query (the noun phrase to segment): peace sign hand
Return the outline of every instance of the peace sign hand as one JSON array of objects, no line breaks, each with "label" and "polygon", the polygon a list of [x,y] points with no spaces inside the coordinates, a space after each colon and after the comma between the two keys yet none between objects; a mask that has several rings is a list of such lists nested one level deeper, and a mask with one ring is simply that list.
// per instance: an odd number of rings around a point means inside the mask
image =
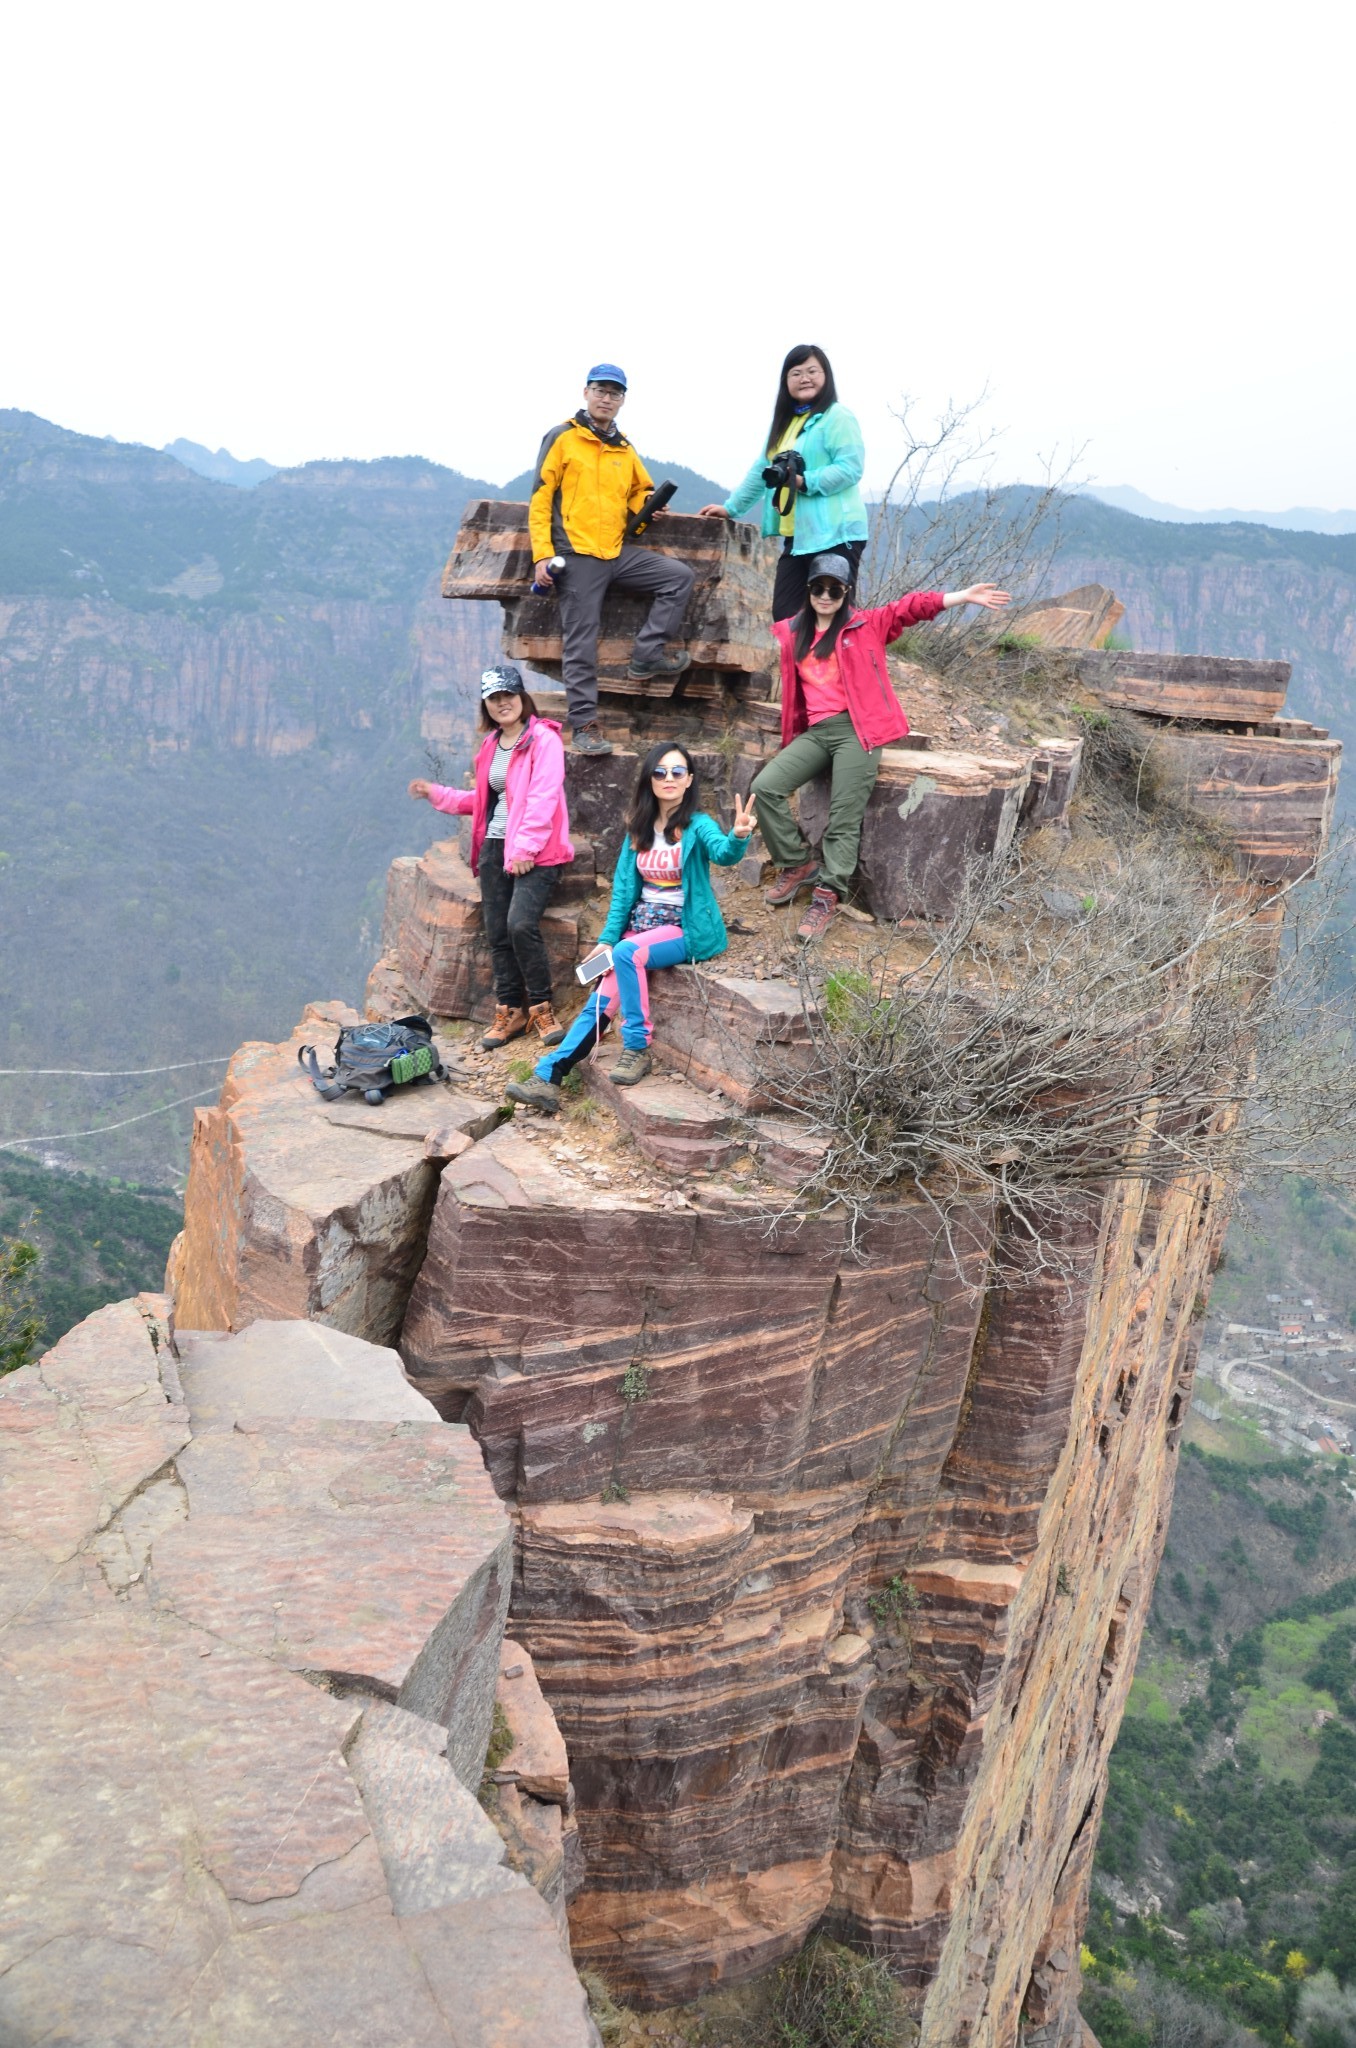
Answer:
[{"label": "peace sign hand", "polygon": [[736,837],[746,839],[751,835],[757,823],[756,810],[751,797],[746,801],[741,799],[737,793],[734,800],[735,814],[732,830]]}]

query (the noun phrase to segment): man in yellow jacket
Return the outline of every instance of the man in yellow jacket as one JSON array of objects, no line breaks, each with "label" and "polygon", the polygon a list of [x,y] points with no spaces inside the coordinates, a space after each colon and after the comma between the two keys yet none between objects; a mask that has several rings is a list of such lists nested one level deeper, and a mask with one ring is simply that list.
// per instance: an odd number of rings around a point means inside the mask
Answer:
[{"label": "man in yellow jacket", "polygon": [[551,585],[550,559],[560,555],[566,564],[556,584],[561,611],[564,677],[575,752],[603,756],[613,750],[597,729],[597,645],[603,600],[610,589],[651,595],[650,613],[636,638],[628,673],[633,678],[676,675],[691,663],[687,652],[665,652],[665,641],[678,632],[695,575],[688,564],[625,541],[626,523],[654,486],[644,464],[614,423],[628,390],[624,373],[616,364],[600,363],[589,371],[582,408],[571,419],[549,430],[541,443],[529,508],[529,526],[537,585]]}]

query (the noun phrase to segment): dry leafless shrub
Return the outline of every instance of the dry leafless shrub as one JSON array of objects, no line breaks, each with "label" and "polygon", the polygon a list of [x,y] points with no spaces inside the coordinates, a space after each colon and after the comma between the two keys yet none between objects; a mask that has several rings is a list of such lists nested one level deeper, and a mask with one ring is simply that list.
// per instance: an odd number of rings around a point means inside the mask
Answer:
[{"label": "dry leafless shrub", "polygon": [[[1047,460],[1043,482],[1036,486],[998,485],[990,470],[999,434],[980,426],[977,417],[986,399],[984,395],[969,404],[949,404],[934,421],[924,424],[918,402],[906,395],[895,412],[903,437],[903,451],[880,503],[873,509],[872,540],[863,574],[862,603],[880,605],[910,589],[962,587],[980,581],[993,581],[1019,597],[1035,596],[1059,549],[1061,499],[1076,488],[1075,457],[1062,464]],[[942,673],[1003,635],[1002,616],[953,610],[927,628],[925,656],[928,666]]]},{"label": "dry leafless shrub", "polygon": [[1351,996],[1338,974],[1344,949],[1329,916],[1337,882],[1251,891],[1218,877],[1173,836],[1155,832],[1107,853],[1095,869],[1084,854],[1074,877],[1016,860],[1005,874],[978,866],[968,877],[953,915],[931,935],[924,956],[902,971],[886,952],[816,984],[810,959],[800,969],[810,1045],[804,1062],[767,1057],[763,1085],[824,1144],[823,1161],[798,1195],[795,1210],[833,1205],[846,1215],[854,1249],[874,1208],[882,1202],[915,1197],[931,1206],[961,1260],[964,1235],[996,1210],[1031,1269],[1061,1265],[1070,1216],[1093,1212],[1111,1178],[1134,1178],[1159,1188],[1207,1175],[1233,1187],[1295,1172],[1347,1191],[1356,1190],[1356,1061],[1352,1061]]}]

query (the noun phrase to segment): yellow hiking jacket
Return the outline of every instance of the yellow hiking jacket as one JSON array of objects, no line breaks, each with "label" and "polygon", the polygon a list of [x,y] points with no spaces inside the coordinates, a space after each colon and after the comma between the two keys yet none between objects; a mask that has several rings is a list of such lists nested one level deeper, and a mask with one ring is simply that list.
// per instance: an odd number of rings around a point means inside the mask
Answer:
[{"label": "yellow hiking jacket", "polygon": [[615,559],[621,551],[627,517],[639,508],[653,487],[651,477],[630,442],[614,427],[608,440],[600,439],[582,408],[572,419],[548,431],[541,444],[529,506],[529,527],[533,562],[541,561],[565,549],[606,560]]}]

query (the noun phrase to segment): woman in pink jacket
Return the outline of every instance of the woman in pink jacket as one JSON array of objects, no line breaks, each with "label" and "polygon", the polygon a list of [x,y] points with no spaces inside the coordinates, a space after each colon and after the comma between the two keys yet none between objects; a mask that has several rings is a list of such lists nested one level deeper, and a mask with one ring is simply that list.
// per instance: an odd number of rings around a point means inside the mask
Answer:
[{"label": "woman in pink jacket", "polygon": [[[807,601],[798,614],[771,627],[780,650],[782,749],[755,777],[751,790],[764,843],[780,872],[765,899],[774,906],[791,903],[802,888],[812,888],[811,902],[797,931],[801,939],[821,938],[850,887],[858,860],[862,822],[876,780],[882,748],[909,734],[908,720],[890,683],[886,659],[887,645],[910,627],[966,603],[997,610],[1009,602],[1008,594],[987,583],[954,592],[914,592],[887,606],[858,611],[849,600],[854,567],[843,554],[818,556],[810,566]],[[820,857],[811,853],[787,802],[793,792],[823,773],[830,777],[830,806]]]},{"label": "woman in pink jacket", "polygon": [[553,1014],[551,971],[539,921],[564,866],[573,860],[564,788],[565,756],[558,722],[539,717],[516,666],[508,663],[482,673],[480,726],[487,735],[476,757],[473,791],[416,780],[409,782],[410,796],[426,799],[442,812],[472,816],[471,864],[480,882],[484,930],[492,951],[496,1004],[494,1022],[480,1044],[492,1050],[529,1031],[545,1045],[557,1044],[565,1034]]}]

